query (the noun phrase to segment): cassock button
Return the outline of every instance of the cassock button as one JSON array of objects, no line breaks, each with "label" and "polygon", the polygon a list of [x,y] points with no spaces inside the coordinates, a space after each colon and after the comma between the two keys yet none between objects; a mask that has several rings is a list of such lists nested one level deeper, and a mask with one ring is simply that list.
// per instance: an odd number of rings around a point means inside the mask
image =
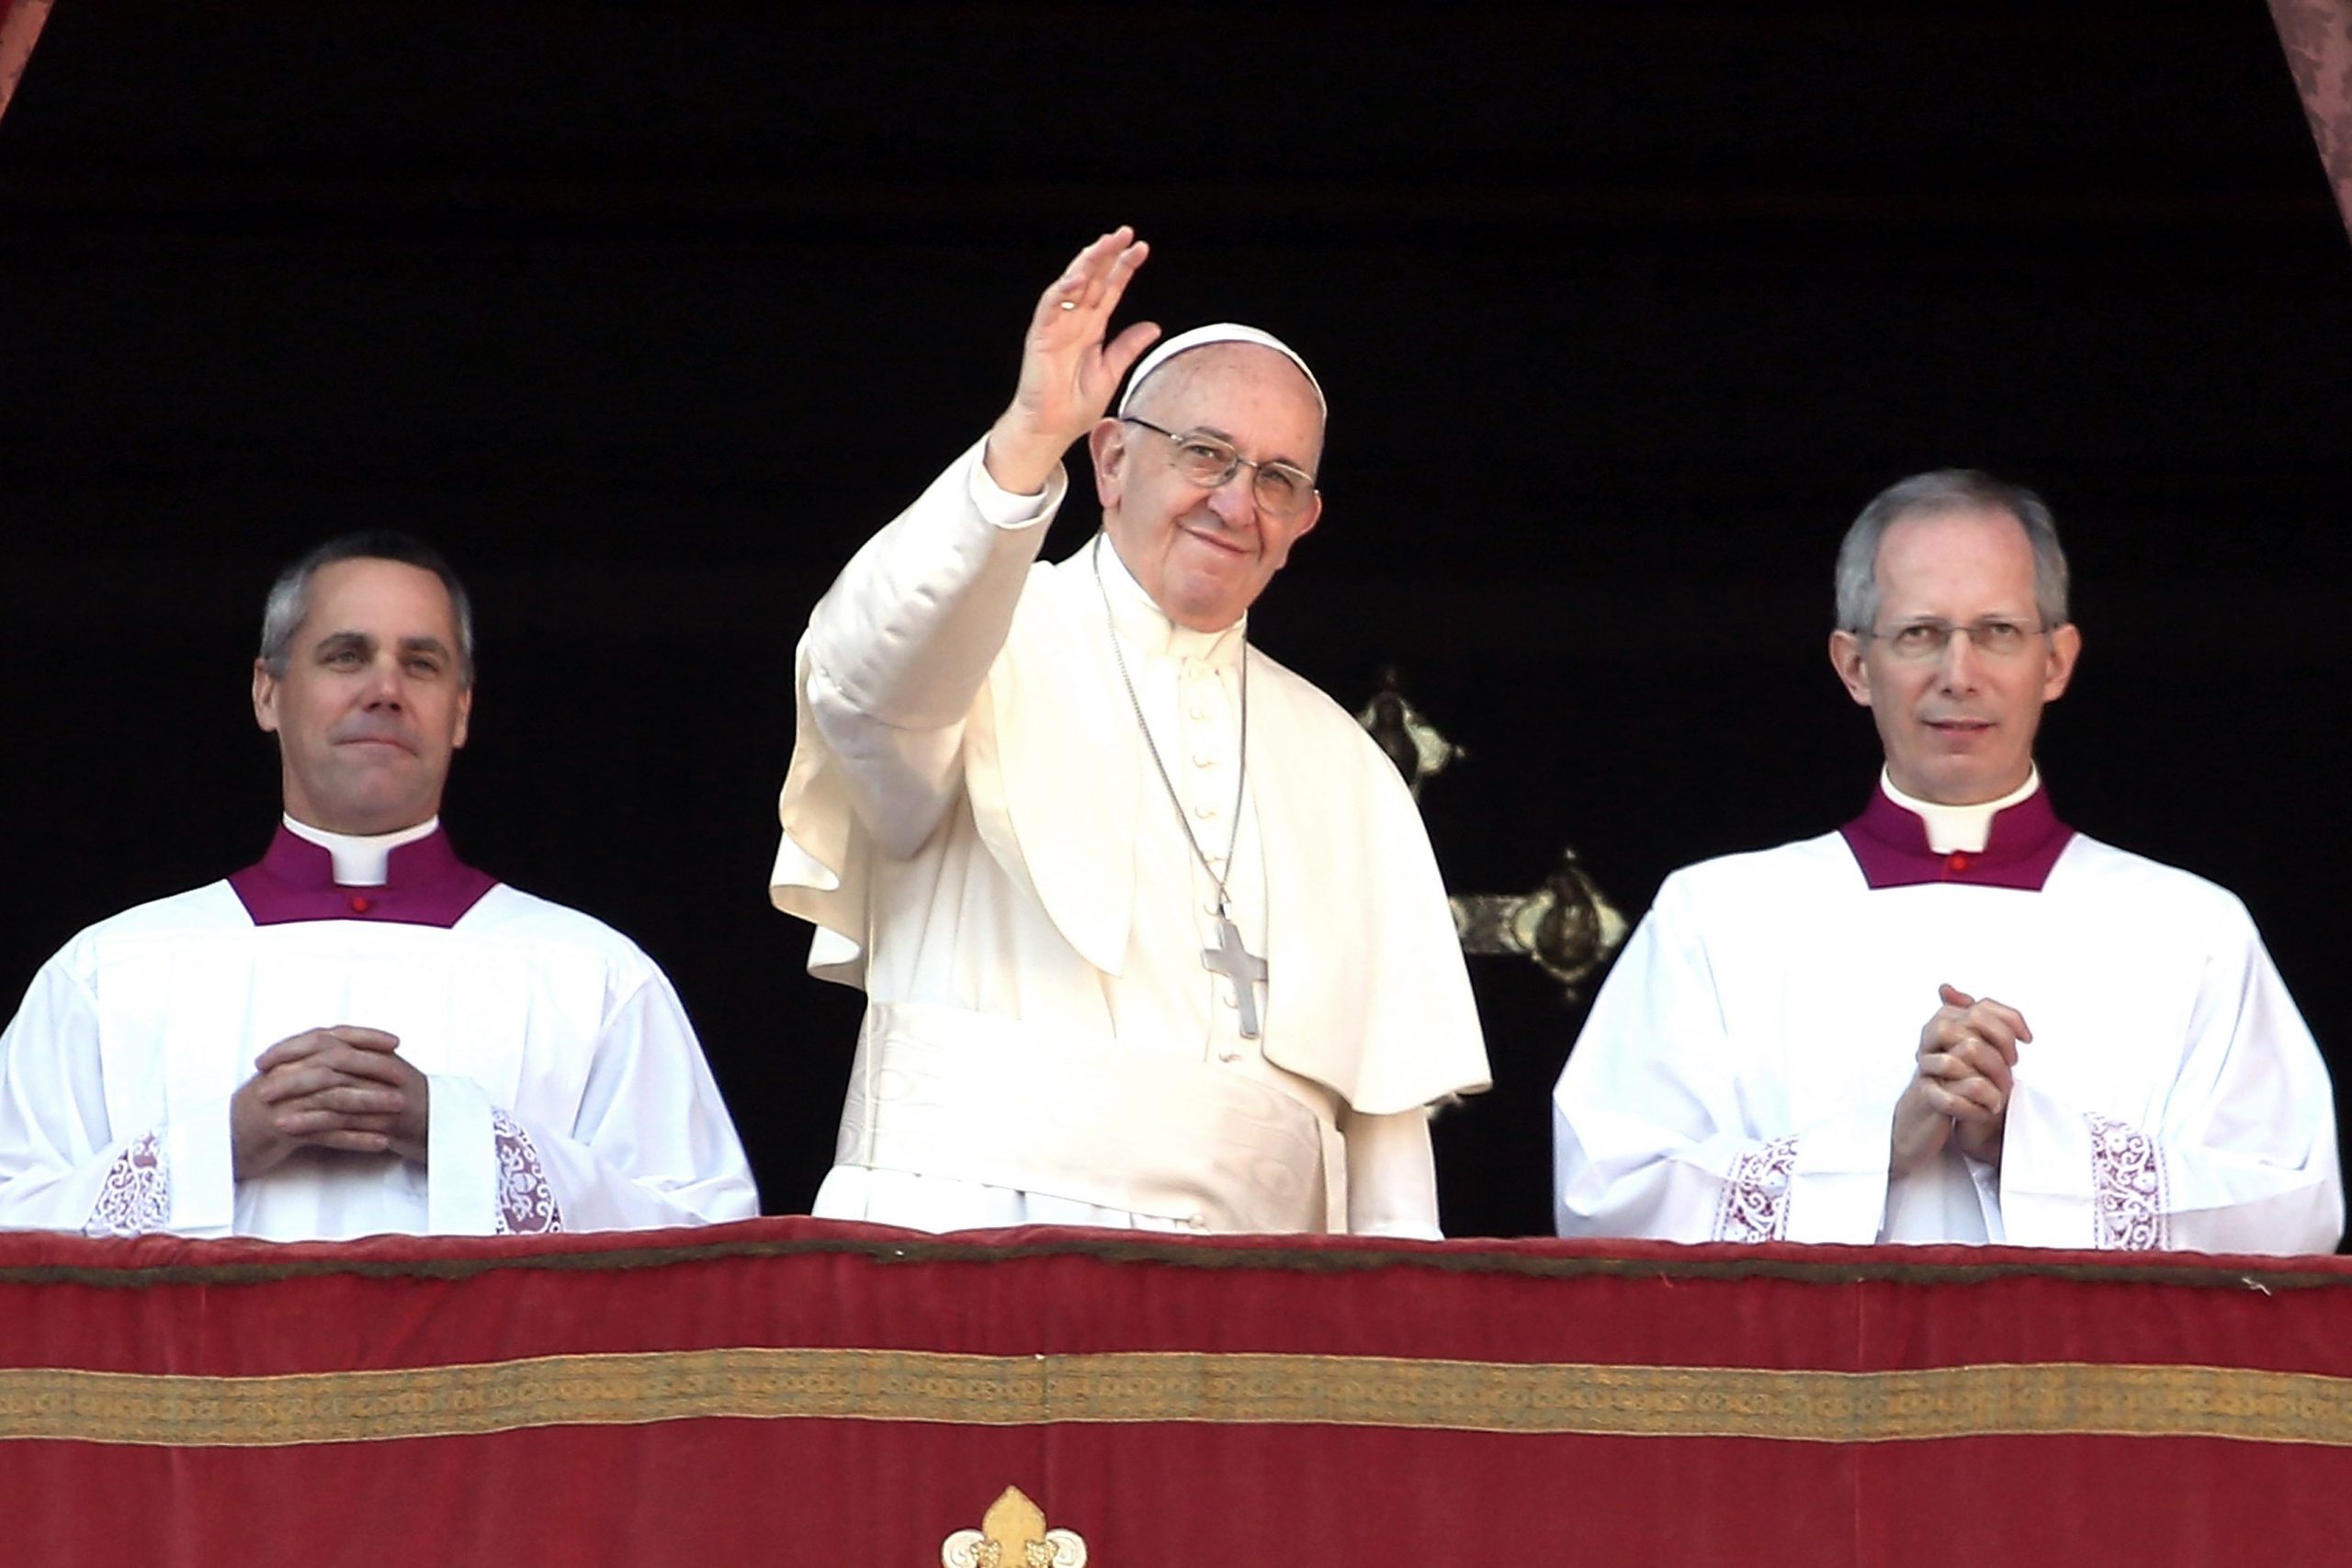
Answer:
[{"label": "cassock button", "polygon": [[1953,852],[1948,856],[1947,865],[1950,872],[1955,874],[1968,871],[1971,863],[1970,857],[1965,852]]},{"label": "cassock button", "polygon": [[1204,801],[1197,804],[1194,809],[1195,815],[1204,819],[1214,818],[1217,813],[1218,808],[1213,802]]},{"label": "cassock button", "polygon": [[372,900],[361,896],[354,895],[348,898],[349,907],[355,914],[366,914],[373,908]]},{"label": "cassock button", "polygon": [[1211,754],[1205,751],[1197,751],[1193,754],[1192,761],[1196,767],[1205,768],[1211,765],[1215,760]]},{"label": "cassock button", "polygon": [[1237,1051],[1228,1049],[1218,1052],[1218,1059],[1222,1062],[1229,1064],[1238,1061],[1240,1054]]}]

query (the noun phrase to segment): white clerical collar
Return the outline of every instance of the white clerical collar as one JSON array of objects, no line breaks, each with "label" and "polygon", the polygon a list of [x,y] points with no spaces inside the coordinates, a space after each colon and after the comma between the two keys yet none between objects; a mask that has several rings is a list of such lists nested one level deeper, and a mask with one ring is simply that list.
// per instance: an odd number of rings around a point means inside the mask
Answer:
[{"label": "white clerical collar", "polygon": [[282,818],[288,831],[329,851],[333,859],[334,882],[345,886],[381,886],[387,882],[389,859],[391,850],[429,836],[440,826],[437,815],[410,828],[377,835],[354,835],[336,833],[304,823],[287,814]]},{"label": "white clerical collar", "polygon": [[1246,615],[1220,631],[1204,633],[1173,622],[1130,573],[1107,535],[1098,535],[1087,548],[1096,555],[1114,624],[1123,640],[1145,653],[1222,664],[1238,656],[1246,636]]},{"label": "white clerical collar", "polygon": [[1993,801],[1966,805],[1945,805],[1921,800],[1907,795],[1893,783],[1890,773],[1883,771],[1881,784],[1883,794],[1896,805],[1923,818],[1930,851],[1939,854],[1956,852],[1974,853],[1984,850],[1996,813],[2030,797],[2039,787],[2038,765],[2030,768],[2028,779],[2017,789]]}]

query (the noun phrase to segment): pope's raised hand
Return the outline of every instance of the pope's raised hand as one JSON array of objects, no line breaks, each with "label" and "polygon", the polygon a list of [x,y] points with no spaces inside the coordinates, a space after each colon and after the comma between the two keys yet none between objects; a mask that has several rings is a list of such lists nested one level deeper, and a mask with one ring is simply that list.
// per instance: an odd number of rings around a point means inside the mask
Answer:
[{"label": "pope's raised hand", "polygon": [[1148,246],[1124,225],[1086,245],[1040,298],[1027,331],[1016,391],[1011,403],[990,431],[983,460],[992,480],[1011,493],[1028,495],[1042,491],[1067,450],[1102,418],[1125,373],[1160,333],[1156,323],[1135,322],[1106,343],[1107,325],[1133,275],[1148,254]]}]

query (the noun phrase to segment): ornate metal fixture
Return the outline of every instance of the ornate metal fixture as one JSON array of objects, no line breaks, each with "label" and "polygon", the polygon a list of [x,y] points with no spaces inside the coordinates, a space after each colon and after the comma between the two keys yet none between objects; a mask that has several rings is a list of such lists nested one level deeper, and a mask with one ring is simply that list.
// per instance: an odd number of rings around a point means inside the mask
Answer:
[{"label": "ornate metal fixture", "polygon": [[[1557,863],[1538,887],[1525,894],[1456,894],[1448,899],[1464,952],[1476,955],[1513,954],[1527,958],[1560,984],[1568,998],[1577,998],[1577,987],[1598,969],[1625,939],[1628,923],[1582,866],[1574,848],[1564,845]],[[1391,668],[1381,672],[1379,689],[1357,716],[1363,726],[1400,771],[1416,803],[1425,782],[1450,765],[1468,759],[1467,750],[1441,733],[1402,693],[1396,672]]]},{"label": "ornate metal fixture", "polygon": [[1467,760],[1468,752],[1438,731],[1402,694],[1396,671],[1391,666],[1379,671],[1379,688],[1356,717],[1403,775],[1412,798],[1419,803],[1424,782],[1454,761]]}]

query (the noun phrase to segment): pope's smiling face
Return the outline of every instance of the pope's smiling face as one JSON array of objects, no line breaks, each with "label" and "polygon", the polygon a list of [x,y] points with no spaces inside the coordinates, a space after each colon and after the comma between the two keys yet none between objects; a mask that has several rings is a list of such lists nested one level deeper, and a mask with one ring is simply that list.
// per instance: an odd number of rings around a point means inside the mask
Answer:
[{"label": "pope's smiling face", "polygon": [[[1177,471],[1174,442],[1151,430],[1111,417],[1096,426],[1090,443],[1105,530],[1129,572],[1172,621],[1199,631],[1218,631],[1238,620],[1287,560],[1291,547],[1320,517],[1319,493],[1295,515],[1282,519],[1265,513],[1256,500],[1253,468],[1245,464],[1216,490],[1204,489]],[[1252,462],[1280,462],[1313,475],[1320,460],[1323,423],[1319,401],[1309,381],[1286,356],[1257,344],[1225,343],[1185,351],[1158,368],[1135,396],[1130,412],[1170,432],[1216,435]]]},{"label": "pope's smiling face", "polygon": [[297,820],[332,831],[361,835],[392,831],[423,822],[437,813],[452,755],[465,740],[472,694],[448,592],[435,572],[398,561],[361,557],[327,563],[311,574],[305,616],[288,645],[282,673],[256,661],[253,694],[256,723],[279,738],[284,808]]},{"label": "pope's smiling face", "polygon": [[[1871,637],[1843,629],[1831,635],[1830,657],[1854,701],[1871,707],[1894,784],[1918,799],[1949,806],[1997,799],[2023,784],[2031,773],[2033,743],[2043,705],[2064,694],[2080,649],[2080,634],[2072,624],[2044,629],[2036,606],[2033,552],[2023,525],[2004,509],[1962,509],[1905,516],[1889,526],[1880,541],[1874,570],[1880,604]],[[1939,652],[1905,658],[1892,637],[1903,627],[1924,622],[1955,627]],[[2030,629],[2020,649],[2005,656],[1987,652],[1965,628],[2000,623]]]}]

